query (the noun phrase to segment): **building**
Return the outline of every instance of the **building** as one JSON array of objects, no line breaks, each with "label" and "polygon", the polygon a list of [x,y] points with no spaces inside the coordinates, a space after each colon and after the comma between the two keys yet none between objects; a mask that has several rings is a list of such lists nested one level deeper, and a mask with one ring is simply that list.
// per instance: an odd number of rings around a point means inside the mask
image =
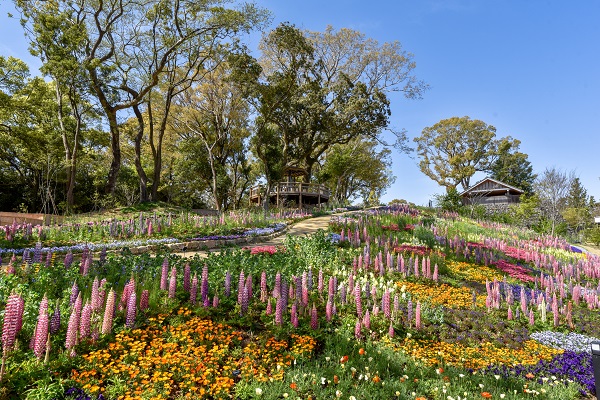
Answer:
[{"label": "building", "polygon": [[464,205],[504,206],[512,204],[519,203],[521,194],[524,194],[524,191],[515,187],[488,177],[478,182],[460,194]]}]

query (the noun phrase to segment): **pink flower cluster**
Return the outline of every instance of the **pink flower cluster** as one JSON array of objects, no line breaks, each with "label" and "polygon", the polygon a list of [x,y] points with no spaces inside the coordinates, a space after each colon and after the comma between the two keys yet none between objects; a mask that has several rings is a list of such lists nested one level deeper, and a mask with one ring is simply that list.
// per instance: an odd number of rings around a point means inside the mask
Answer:
[{"label": "pink flower cluster", "polygon": [[506,273],[511,277],[520,280],[524,282],[534,282],[535,278],[528,274],[528,270],[522,267],[508,262],[504,260],[498,260],[495,265],[498,269]]},{"label": "pink flower cluster", "polygon": [[250,251],[252,255],[259,254],[269,254],[271,255],[277,252],[277,248],[274,246],[257,246],[250,249]]}]

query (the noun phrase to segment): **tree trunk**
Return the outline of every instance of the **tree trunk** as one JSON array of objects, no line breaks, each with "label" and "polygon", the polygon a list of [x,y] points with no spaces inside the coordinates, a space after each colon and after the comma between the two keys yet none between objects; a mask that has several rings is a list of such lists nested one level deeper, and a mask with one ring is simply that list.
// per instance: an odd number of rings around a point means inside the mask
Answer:
[{"label": "tree trunk", "polygon": [[134,105],[133,108],[135,114],[138,121],[138,125],[137,134],[135,138],[135,142],[134,146],[135,152],[134,162],[137,173],[139,178],[140,194],[140,202],[148,202],[148,198],[147,183],[148,179],[141,162],[141,143],[143,139],[144,129],[145,131],[145,125],[142,114],[139,109],[139,105]]}]

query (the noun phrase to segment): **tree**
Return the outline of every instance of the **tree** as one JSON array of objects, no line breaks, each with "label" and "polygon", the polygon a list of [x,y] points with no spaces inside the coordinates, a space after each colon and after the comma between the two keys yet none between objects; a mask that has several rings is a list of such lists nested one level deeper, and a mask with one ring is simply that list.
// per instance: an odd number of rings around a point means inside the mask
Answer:
[{"label": "tree", "polygon": [[23,13],[24,23],[35,22],[43,14],[68,12],[72,24],[86,36],[82,40],[82,54],[79,60],[86,72],[91,93],[95,96],[105,115],[110,130],[112,159],[107,179],[106,192],[112,194],[115,190],[118,173],[121,165],[120,128],[117,117],[118,111],[127,110],[142,103],[151,90],[159,83],[160,76],[170,61],[183,49],[193,47],[207,47],[242,30],[246,31],[264,20],[266,14],[249,3],[236,10],[224,8],[222,1],[210,0],[200,3],[191,1],[161,2],[154,0],[143,2],[130,0],[118,1],[114,0],[98,2],[87,0],[68,1],[60,0],[40,6],[39,2],[27,0],[17,0],[16,5]]},{"label": "tree", "polygon": [[[410,98],[418,98],[427,86],[413,77],[413,70],[415,65],[410,54],[404,52],[398,42],[380,44],[355,31],[345,30],[334,32],[330,27],[326,33],[303,32],[288,23],[279,26],[263,38],[261,45],[260,71],[252,81],[249,74],[244,75],[245,85],[252,86],[252,102],[262,122],[279,131],[285,165],[303,167],[307,172],[305,180],[310,181],[321,158],[333,145],[346,144],[359,137],[382,141],[381,132],[388,128],[390,111],[389,103],[386,93],[390,91],[402,91]],[[256,71],[256,67],[244,67],[243,71]],[[399,132],[398,136],[402,141],[404,132]],[[346,59],[352,53],[352,60]],[[247,58],[245,65],[251,64]]]},{"label": "tree", "polygon": [[332,191],[330,200],[342,205],[347,205],[354,199],[362,197],[365,203],[371,193],[378,199],[395,180],[391,172],[391,150],[387,148],[381,148],[375,140],[366,140],[356,139],[347,144],[339,144],[332,147],[326,154],[323,165],[318,172],[318,181],[327,184]]},{"label": "tree", "polygon": [[220,211],[227,208],[231,200],[229,196],[236,192],[241,181],[238,167],[245,168],[246,160],[242,154],[247,151],[247,140],[250,135],[248,127],[249,106],[236,84],[229,80],[230,66],[216,57],[202,81],[196,84],[188,90],[180,93],[175,100],[176,104],[172,122],[174,128],[188,145],[190,150],[194,149],[195,142],[203,148],[194,150],[196,154],[202,155],[203,159],[196,158],[197,166],[204,170],[203,175],[211,189],[213,199],[216,209]]},{"label": "tree", "polygon": [[527,155],[519,151],[520,141],[509,136],[498,141],[496,154],[492,157],[494,160],[491,164],[488,171],[490,177],[518,188],[522,190],[529,195],[533,193],[533,186],[537,175],[533,173],[533,169]]},{"label": "tree", "polygon": [[535,183],[534,189],[539,198],[543,215],[551,222],[551,230],[550,234],[554,235],[556,226],[561,217],[561,213],[565,207],[569,189],[572,181],[572,176],[569,176],[564,172],[553,167],[551,168],[546,168],[542,174]]},{"label": "tree", "polygon": [[448,190],[455,187],[460,183],[465,191],[469,186],[470,179],[476,172],[489,170],[493,158],[497,151],[497,142],[495,138],[496,128],[479,120],[472,120],[466,116],[461,118],[455,117],[448,119],[442,120],[431,127],[426,127],[420,136],[413,139],[418,144],[417,153],[420,158],[419,167],[423,173]]},{"label": "tree", "polygon": [[565,202],[565,207],[561,214],[571,231],[578,235],[591,223],[592,219],[590,204],[590,200],[585,189],[582,185],[578,177],[573,177],[571,180],[569,190]]}]

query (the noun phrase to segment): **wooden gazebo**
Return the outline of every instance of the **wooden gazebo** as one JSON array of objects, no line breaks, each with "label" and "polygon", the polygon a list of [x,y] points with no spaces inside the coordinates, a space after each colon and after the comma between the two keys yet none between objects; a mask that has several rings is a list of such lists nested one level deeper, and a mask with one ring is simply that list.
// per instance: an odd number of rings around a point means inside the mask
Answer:
[{"label": "wooden gazebo", "polygon": [[[305,169],[298,167],[290,166],[285,169],[285,173],[286,180],[273,185],[268,195],[270,203],[275,205],[284,207],[295,206],[299,208],[306,206],[313,206],[328,202],[330,195],[330,191],[325,185],[312,183],[305,183],[298,179],[304,177],[307,173]],[[258,185],[251,188],[249,199],[251,204],[261,204],[264,199],[264,185]]]}]

